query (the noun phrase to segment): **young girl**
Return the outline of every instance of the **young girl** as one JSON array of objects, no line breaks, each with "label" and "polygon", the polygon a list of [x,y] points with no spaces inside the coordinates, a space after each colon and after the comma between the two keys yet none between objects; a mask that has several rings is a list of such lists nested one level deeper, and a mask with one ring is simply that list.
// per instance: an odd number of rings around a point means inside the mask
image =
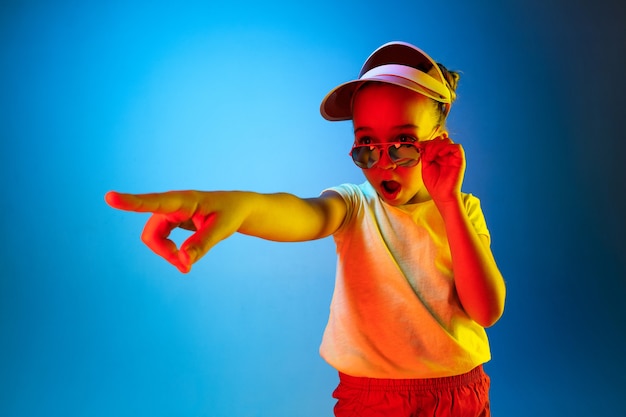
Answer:
[{"label": "young girl", "polygon": [[[392,42],[377,49],[366,61],[358,79],[336,87],[322,100],[321,113],[328,120],[353,120],[354,142],[351,154],[354,163],[362,169],[367,181],[360,185],[345,184],[325,190],[318,198],[303,199],[289,194],[261,194],[249,192],[209,192],[185,191],[137,195],[109,192],[105,200],[117,209],[154,213],[146,224],[141,238],[153,250],[185,273],[219,241],[237,232],[277,241],[306,241],[332,235],[337,245],[338,267],[330,315],[320,350],[322,357],[339,371],[340,383],[334,393],[336,417],[489,416],[489,380],[481,365],[491,358],[485,328],[494,324],[504,311],[505,285],[491,252],[489,234],[477,197],[460,192],[465,170],[464,149],[449,138],[444,124],[455,96],[458,74],[449,71],[411,44]],[[196,231],[179,249],[168,237],[176,226]]]}]

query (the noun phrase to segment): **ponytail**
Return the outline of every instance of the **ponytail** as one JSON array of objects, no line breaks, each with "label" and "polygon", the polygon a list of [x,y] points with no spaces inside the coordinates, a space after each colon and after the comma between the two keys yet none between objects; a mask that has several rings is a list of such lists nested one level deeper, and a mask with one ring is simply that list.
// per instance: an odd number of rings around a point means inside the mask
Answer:
[{"label": "ponytail", "polygon": [[441,124],[444,124],[452,104],[457,98],[456,91],[460,77],[460,73],[456,71],[452,71],[447,69],[443,64],[437,63],[437,64],[443,75],[445,80],[445,86],[449,89],[450,93],[450,103],[437,103],[440,114],[440,120]]}]

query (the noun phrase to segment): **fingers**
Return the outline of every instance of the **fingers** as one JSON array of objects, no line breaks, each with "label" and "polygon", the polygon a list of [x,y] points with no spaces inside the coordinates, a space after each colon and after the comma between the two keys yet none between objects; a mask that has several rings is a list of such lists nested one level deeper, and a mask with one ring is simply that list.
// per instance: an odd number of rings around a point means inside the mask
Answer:
[{"label": "fingers", "polygon": [[139,199],[135,195],[131,194],[126,194],[120,193],[113,191],[111,191],[105,194],[105,200],[111,207],[123,210],[133,211],[137,211],[141,204]]},{"label": "fingers", "polygon": [[141,236],[142,241],[152,250],[158,255],[165,259],[184,273],[190,272],[191,267],[191,263],[181,261],[178,248],[174,242],[169,239],[170,232],[179,225],[178,221],[162,214],[155,214],[147,221]]},{"label": "fingers", "polygon": [[105,200],[111,207],[127,211],[144,212],[160,213],[164,214],[178,212],[183,212],[191,214],[196,210],[193,206],[194,198],[190,198],[191,192],[172,192],[144,194],[134,194],[120,193],[113,191],[109,191],[105,196]]},{"label": "fingers", "polygon": [[461,145],[453,143],[451,139],[447,137],[442,137],[440,138],[423,142],[422,151],[422,160],[427,164],[437,163],[442,165],[461,166],[464,162],[464,152]]},{"label": "fingers", "polygon": [[465,165],[465,158],[463,149],[461,145],[455,144],[445,136],[440,138],[423,142],[422,165],[422,177],[426,188],[435,202],[435,203],[456,200],[460,195],[464,175]]},{"label": "fingers", "polygon": [[194,216],[193,221],[195,227],[197,231],[193,234],[181,245],[179,253],[179,259],[183,265],[188,265],[190,266],[201,258],[214,246],[219,242],[234,233],[235,228],[229,226],[223,222],[218,213],[212,213],[207,216]]},{"label": "fingers", "polygon": [[163,193],[141,194],[129,194],[112,191],[105,194],[105,200],[111,207],[128,211],[154,213],[147,222],[141,236],[142,241],[154,252],[165,259],[184,273],[189,272],[193,263],[206,253],[217,241],[202,242],[202,239],[206,239],[205,234],[196,233],[189,238],[184,248],[178,249],[176,245],[169,237],[172,230],[178,227],[193,231],[198,230],[206,224],[205,216],[199,213],[200,202],[198,193],[191,191],[175,191]]},{"label": "fingers", "polygon": [[219,215],[213,212],[207,216],[197,214],[191,218],[195,231],[179,248],[169,237],[172,230],[184,224],[189,224],[188,220],[181,223],[181,219],[175,214],[166,215],[157,213],[150,217],[145,226],[141,238],[146,245],[157,254],[179,269],[183,273],[188,273],[191,269],[192,265],[204,256],[214,246],[220,241],[231,235],[237,229],[218,221]]}]

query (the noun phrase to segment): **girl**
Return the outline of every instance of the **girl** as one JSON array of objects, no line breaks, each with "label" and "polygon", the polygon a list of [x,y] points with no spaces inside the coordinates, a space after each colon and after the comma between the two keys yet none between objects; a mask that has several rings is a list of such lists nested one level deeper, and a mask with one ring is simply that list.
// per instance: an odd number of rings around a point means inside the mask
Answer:
[{"label": "girl", "polygon": [[[458,76],[409,43],[393,42],[380,47],[366,60],[358,79],[338,86],[323,99],[320,112],[328,120],[353,120],[354,142],[351,153],[354,163],[362,169],[367,181],[360,185],[345,184],[325,190],[318,198],[303,199],[289,194],[263,194],[248,192],[209,192],[187,191],[137,195],[109,192],[105,200],[117,209],[154,213],[146,224],[141,238],[149,247],[185,273],[219,241],[237,232],[277,241],[305,241],[333,235],[339,259],[330,315],[320,349],[321,356],[339,371],[340,383],[334,393],[336,417],[403,416],[489,416],[489,380],[481,365],[491,358],[485,328],[494,324],[504,312],[505,284],[491,253],[489,234],[477,197],[460,192],[465,170],[464,149],[449,138],[444,124],[454,98]],[[178,248],[168,237],[176,226],[196,231]]]}]

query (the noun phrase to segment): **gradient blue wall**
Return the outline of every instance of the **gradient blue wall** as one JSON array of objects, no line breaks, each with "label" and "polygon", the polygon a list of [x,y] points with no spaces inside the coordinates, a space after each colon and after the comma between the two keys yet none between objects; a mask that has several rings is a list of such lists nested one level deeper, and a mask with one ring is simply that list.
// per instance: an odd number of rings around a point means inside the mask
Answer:
[{"label": "gradient blue wall", "polygon": [[0,257],[0,416],[153,416],[330,417],[336,374],[317,354],[332,291],[335,258],[332,240],[283,245],[238,235],[218,246],[185,277],[150,252],[138,239],[147,216],[113,211],[102,200],[106,190],[145,192],[175,189],[245,189],[313,196],[329,185],[363,180],[349,160],[350,125],[326,123],[318,114],[319,102],[329,89],[355,75],[366,56],[381,43],[398,39],[415,43],[449,66],[463,71],[458,100],[449,122],[453,137],[467,148],[468,168],[464,189],[480,196],[493,236],[493,249],[509,286],[506,316],[490,331],[494,359],[490,364],[494,416],[623,416],[622,396],[626,388],[624,223],[624,70],[626,63],[623,24],[625,7],[597,2],[489,1],[408,2],[391,7],[362,1],[268,2],[246,1],[96,2],[6,1],[0,8],[0,163],[2,251]]}]

